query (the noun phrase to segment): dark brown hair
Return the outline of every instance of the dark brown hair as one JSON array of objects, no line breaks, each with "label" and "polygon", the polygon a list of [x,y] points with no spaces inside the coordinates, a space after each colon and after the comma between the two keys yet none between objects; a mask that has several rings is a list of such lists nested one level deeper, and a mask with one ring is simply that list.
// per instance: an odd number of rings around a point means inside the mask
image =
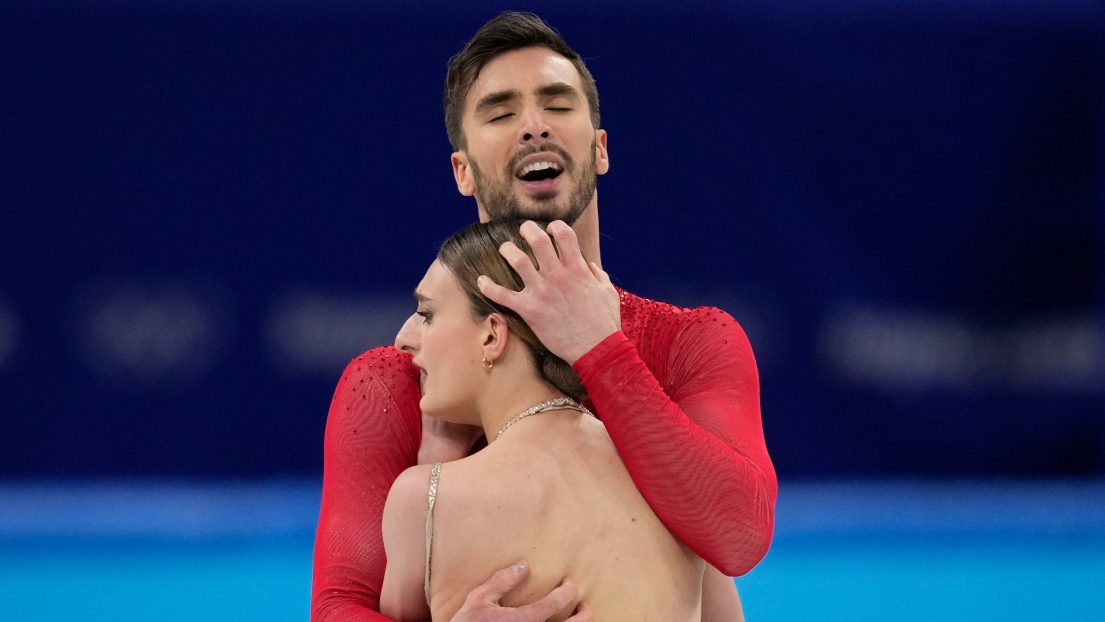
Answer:
[{"label": "dark brown hair", "polygon": [[[525,322],[514,311],[493,302],[481,293],[476,283],[478,276],[485,275],[497,283],[516,292],[524,288],[523,280],[499,253],[499,247],[509,240],[528,255],[536,267],[537,262],[530,247],[518,230],[525,219],[501,219],[483,223],[475,223],[457,232],[442,244],[437,259],[450,270],[469,299],[471,313],[476,320],[482,320],[493,313],[503,314],[510,332],[525,343],[536,368],[544,379],[566,395],[580,401],[586,399],[587,393],[574,369],[565,361],[548,351]],[[543,230],[547,223],[535,221]]]},{"label": "dark brown hair", "polygon": [[450,142],[454,150],[459,151],[467,147],[461,124],[465,97],[484,66],[499,55],[515,50],[531,47],[545,47],[571,61],[580,75],[589,106],[592,124],[595,129],[600,128],[599,100],[595,81],[582,59],[563,39],[560,35],[537,16],[531,13],[507,11],[500,14],[482,26],[464,48],[449,60],[443,98],[446,127]]}]

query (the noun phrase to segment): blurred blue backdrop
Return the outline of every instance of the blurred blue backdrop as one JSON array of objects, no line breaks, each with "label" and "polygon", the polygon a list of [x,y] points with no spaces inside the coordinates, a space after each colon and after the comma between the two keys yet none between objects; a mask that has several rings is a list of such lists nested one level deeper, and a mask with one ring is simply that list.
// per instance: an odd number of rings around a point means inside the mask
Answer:
[{"label": "blurred blue backdrop", "polygon": [[302,620],[306,616],[326,410],[341,368],[356,353],[388,342],[413,306],[409,294],[444,237],[475,218],[474,204],[453,188],[440,102],[445,62],[482,23],[503,8],[531,8],[549,20],[586,59],[599,85],[613,168],[600,182],[604,265],[622,287],[682,305],[720,305],[748,331],[760,366],[764,430],[782,484],[775,541],[766,561],[739,582],[749,620],[1100,619],[1105,566],[1105,182],[1105,6],[1098,0],[935,1],[813,0],[471,3],[329,0],[0,1],[0,619]]},{"label": "blurred blue backdrop", "polygon": [[[746,326],[761,366],[763,423],[780,475],[1105,475],[1105,9],[1099,2],[760,2],[529,3],[581,52],[598,79],[613,168],[600,182],[604,264],[621,287],[679,304],[721,305]],[[328,400],[343,364],[365,348],[387,343],[413,306],[409,295],[442,238],[475,218],[474,203],[454,190],[440,105],[445,63],[500,3],[304,1],[3,2],[0,8],[0,476],[139,475],[238,476],[318,474]]]},{"label": "blurred blue backdrop", "polygon": [[[813,619],[840,622],[996,621],[1017,619],[1100,622],[1105,599],[1105,485],[1067,481],[952,483],[885,480],[876,482],[810,483],[785,482],[781,484],[774,543],[764,562],[737,581],[748,621],[787,622]],[[0,485],[0,616],[6,621],[109,622],[158,620],[168,622],[301,621],[307,619],[314,520],[320,493],[317,480],[281,479],[262,482],[86,482],[57,485]]]}]

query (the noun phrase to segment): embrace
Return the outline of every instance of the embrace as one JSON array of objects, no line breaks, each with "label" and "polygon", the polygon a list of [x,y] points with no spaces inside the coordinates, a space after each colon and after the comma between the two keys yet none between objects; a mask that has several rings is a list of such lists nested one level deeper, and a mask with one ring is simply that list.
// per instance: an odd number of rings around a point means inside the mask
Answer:
[{"label": "embrace", "polygon": [[573,620],[716,620],[740,618],[740,604],[731,577],[745,573],[763,558],[770,544],[777,486],[760,423],[758,379],[751,349],[738,323],[717,308],[681,309],[616,289],[600,265],[596,177],[610,168],[606,131],[600,129],[597,88],[581,59],[549,26],[530,14],[505,13],[488,22],[449,64],[444,99],[455,181],[461,194],[475,197],[480,221],[449,238],[415,292],[419,307],[399,332],[395,347],[373,349],[350,363],[338,385],[327,421],[323,497],[315,548],[311,620]]}]

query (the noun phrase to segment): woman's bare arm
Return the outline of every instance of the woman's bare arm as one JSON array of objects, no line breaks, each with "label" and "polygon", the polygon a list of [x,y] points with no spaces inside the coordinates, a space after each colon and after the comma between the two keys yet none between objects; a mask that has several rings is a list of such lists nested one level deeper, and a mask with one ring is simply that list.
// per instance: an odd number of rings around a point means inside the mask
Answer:
[{"label": "woman's bare arm", "polygon": [[428,506],[427,497],[431,465],[418,465],[408,469],[399,476],[389,491],[384,509],[382,526],[384,547],[387,559],[380,599],[380,612],[397,622],[429,621],[431,617],[424,588],[426,545],[424,528]]},{"label": "woman's bare arm", "polygon": [[741,602],[733,578],[726,576],[714,567],[707,564],[703,578],[702,593],[702,622],[745,622]]}]

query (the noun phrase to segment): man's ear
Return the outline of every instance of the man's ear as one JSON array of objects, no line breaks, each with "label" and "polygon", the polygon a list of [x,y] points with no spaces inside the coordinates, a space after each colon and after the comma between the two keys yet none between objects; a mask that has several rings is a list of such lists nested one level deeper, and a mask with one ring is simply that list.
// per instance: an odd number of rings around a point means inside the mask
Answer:
[{"label": "man's ear", "polygon": [[463,196],[473,196],[475,192],[475,182],[466,152],[462,151],[456,151],[451,156],[451,160],[454,176],[458,190]]},{"label": "man's ear", "polygon": [[596,131],[595,145],[596,151],[596,173],[600,175],[605,174],[609,169],[610,165],[607,147],[607,132],[600,129]]},{"label": "man's ear", "polygon": [[485,319],[485,330],[483,334],[482,354],[485,360],[494,362],[499,359],[506,350],[510,332],[504,316],[499,313],[493,313]]}]

